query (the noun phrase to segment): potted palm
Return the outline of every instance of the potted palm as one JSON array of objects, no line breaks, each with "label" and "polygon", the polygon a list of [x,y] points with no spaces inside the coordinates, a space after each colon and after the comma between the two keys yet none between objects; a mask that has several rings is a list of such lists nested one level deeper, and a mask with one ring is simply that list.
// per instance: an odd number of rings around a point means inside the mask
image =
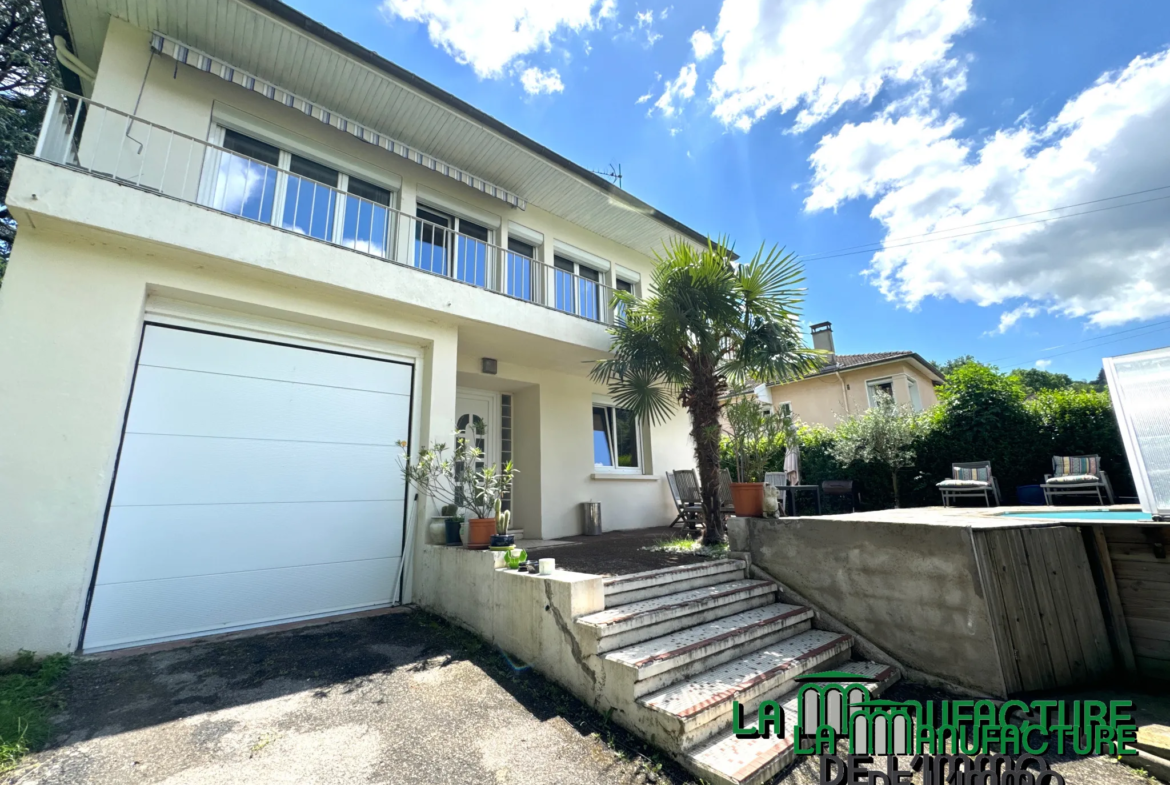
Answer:
[{"label": "potted palm", "polygon": [[[496,512],[498,503],[511,485],[515,472],[510,461],[502,467],[482,465],[482,452],[460,433],[455,433],[454,447],[448,456],[447,444],[435,442],[429,447],[422,448],[414,461],[407,459],[401,462],[403,475],[420,493],[438,502],[468,510],[470,517],[467,524],[468,535],[465,544],[469,549],[486,549],[497,530]],[[511,521],[509,515],[504,525]]]},{"label": "potted palm", "polygon": [[725,412],[729,427],[732,451],[735,457],[738,482],[731,482],[732,501],[736,515],[740,517],[762,517],[764,500],[764,477],[769,461],[782,447],[784,434],[787,430],[782,416],[768,414],[756,397],[747,397],[726,405]]}]

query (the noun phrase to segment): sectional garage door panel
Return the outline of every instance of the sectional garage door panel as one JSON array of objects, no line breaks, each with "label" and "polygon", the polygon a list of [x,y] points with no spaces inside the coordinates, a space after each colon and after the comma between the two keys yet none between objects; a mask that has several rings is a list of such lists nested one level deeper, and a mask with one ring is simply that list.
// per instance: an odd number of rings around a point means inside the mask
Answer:
[{"label": "sectional garage door panel", "polygon": [[193,437],[126,433],[113,502],[113,507],[151,505],[393,500],[403,498],[405,491],[396,460],[401,448],[333,443]]},{"label": "sectional garage door panel", "polygon": [[383,559],[202,576],[141,583],[123,583],[96,586],[86,634],[85,651],[99,651],[146,643],[249,628],[279,622],[378,607],[389,603],[398,569],[398,559]]},{"label": "sectional garage door panel", "polygon": [[[355,358],[346,355],[254,341],[236,339],[196,332],[148,326],[139,360],[140,366],[175,368],[238,376],[270,379],[343,388],[397,393],[409,397],[411,390],[411,368],[408,364],[371,361],[352,362]],[[223,350],[222,340],[235,342],[230,351]]]},{"label": "sectional garage door panel", "polygon": [[406,489],[399,470],[400,442],[409,439],[412,370],[410,365],[152,325],[146,327],[86,624],[84,650],[96,651],[387,605],[392,601],[402,550]]},{"label": "sectional garage door panel", "polygon": [[[403,519],[403,501],[383,502],[341,502],[219,506],[212,515],[203,505],[177,505],[165,507],[125,507],[112,509],[106,531],[98,585],[163,580],[204,575],[211,569],[221,573],[284,568],[303,565],[307,551],[322,563],[336,563],[376,558],[398,558],[403,547],[399,529],[385,524]],[[167,554],[166,559],[157,559],[156,554]]]},{"label": "sectional garage door panel", "polygon": [[[381,445],[393,447],[395,438],[407,430],[409,415],[407,395],[157,367],[139,367],[134,404],[126,429],[127,433],[139,433]],[[306,419],[305,412],[314,412],[314,416]]]}]

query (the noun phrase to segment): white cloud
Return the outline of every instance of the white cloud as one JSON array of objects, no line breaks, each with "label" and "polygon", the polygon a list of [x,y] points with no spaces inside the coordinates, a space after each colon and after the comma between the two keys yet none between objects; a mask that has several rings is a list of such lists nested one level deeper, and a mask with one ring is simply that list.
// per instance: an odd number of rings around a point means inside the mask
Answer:
[{"label": "white cloud", "polygon": [[674,116],[681,106],[693,98],[697,81],[697,73],[695,64],[691,63],[682,67],[676,79],[665,83],[664,91],[654,105],[666,116],[670,117]]},{"label": "white cloud", "polygon": [[556,68],[545,71],[535,67],[529,67],[521,73],[520,79],[525,92],[531,95],[549,94],[563,91],[564,85]]},{"label": "white cloud", "polygon": [[714,34],[691,36],[696,58],[718,42],[722,49],[722,60],[711,81],[711,98],[717,119],[745,130],[771,112],[799,109],[794,128],[801,131],[828,117],[850,102],[869,103],[887,83],[925,82],[945,72],[950,74],[950,89],[961,86],[949,55],[953,39],[973,23],[971,0],[754,0],[724,0]]},{"label": "white cloud", "polygon": [[480,78],[497,78],[504,75],[514,60],[537,50],[551,48],[553,35],[563,31],[576,33],[596,27],[602,19],[611,18],[616,12],[616,1],[603,0],[595,14],[598,0],[560,0],[554,3],[543,0],[504,0],[489,3],[479,0],[383,0],[381,10],[388,19],[398,18],[425,24],[432,43],[443,48],[461,63],[470,65]]},{"label": "white cloud", "polygon": [[647,93],[638,97],[635,103],[638,104],[642,104],[647,102],[653,97],[653,93]]},{"label": "white cloud", "polygon": [[1033,306],[1023,305],[1012,310],[1001,313],[998,325],[993,333],[1002,334],[1006,332],[1022,319],[1035,317],[1041,310]]},{"label": "white cloud", "polygon": [[1035,366],[1040,369],[1045,369],[1051,366],[1053,360],[1044,359],[1040,359],[1035,362]]},{"label": "white cloud", "polygon": [[648,27],[654,22],[654,12],[651,10],[646,10],[641,12],[636,13],[636,20],[638,28]]},{"label": "white cloud", "polygon": [[706,58],[714,51],[715,43],[712,35],[704,29],[699,29],[692,34],[690,41],[695,59],[700,61]]},{"label": "white cloud", "polygon": [[[656,33],[653,29],[653,25],[655,18],[655,14],[653,10],[648,9],[644,11],[637,12],[635,16],[637,28],[645,31],[647,47],[653,47],[656,42],[662,38],[662,34]],[[666,14],[665,8],[659,18],[664,19]]]},{"label": "white cloud", "polygon": [[[805,204],[808,210],[827,210],[853,198],[876,198],[871,214],[886,228],[886,247],[872,258],[869,272],[886,297],[912,308],[925,298],[947,296],[988,306],[1016,299],[1024,304],[1000,318],[1001,332],[1035,307],[1105,325],[1170,314],[1170,237],[1166,232],[1167,201],[1103,210],[1119,204],[1170,195],[1158,192],[1010,221],[1000,219],[1166,186],[1170,181],[1170,145],[1164,144],[1170,121],[1170,54],[1169,50],[1132,60],[1123,70],[1108,74],[1066,102],[1057,115],[1042,126],[1029,125],[1026,112],[1020,122],[979,139],[961,138],[958,118],[913,112],[895,119],[887,113],[824,136],[812,158],[813,186]],[[1091,210],[1095,212],[1059,220],[1039,220]],[[925,241],[899,239],[940,231]]]}]

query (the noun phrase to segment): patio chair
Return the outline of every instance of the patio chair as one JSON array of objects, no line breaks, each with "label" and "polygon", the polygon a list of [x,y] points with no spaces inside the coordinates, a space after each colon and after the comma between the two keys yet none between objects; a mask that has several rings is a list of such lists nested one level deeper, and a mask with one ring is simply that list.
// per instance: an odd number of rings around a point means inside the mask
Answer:
[{"label": "patio chair", "polygon": [[734,515],[734,505],[732,500],[731,487],[731,477],[728,469],[722,468],[720,471],[720,510],[723,515]]},{"label": "patio chair", "polygon": [[[766,472],[764,482],[778,489],[782,489],[788,485],[788,477],[786,472]],[[783,515],[787,515],[787,491],[779,490],[778,497],[778,509],[782,511]]]},{"label": "patio chair", "polygon": [[1001,505],[1001,498],[997,480],[994,476],[989,461],[952,463],[952,478],[936,483],[942,494],[943,507],[950,507],[957,498],[975,496],[984,498],[988,507]]},{"label": "patio chair", "polygon": [[1061,495],[1095,495],[1101,504],[1115,504],[1114,495],[1107,474],[1100,467],[1099,455],[1083,455],[1081,456],[1053,456],[1053,474],[1045,474],[1045,480],[1042,486],[1047,504],[1053,505],[1053,497]]},{"label": "patio chair", "polygon": [[668,483],[676,506],[677,514],[676,519],[669,525],[672,527],[681,522],[687,523],[689,528],[695,528],[702,518],[703,510],[698,482],[693,470],[666,471]]}]

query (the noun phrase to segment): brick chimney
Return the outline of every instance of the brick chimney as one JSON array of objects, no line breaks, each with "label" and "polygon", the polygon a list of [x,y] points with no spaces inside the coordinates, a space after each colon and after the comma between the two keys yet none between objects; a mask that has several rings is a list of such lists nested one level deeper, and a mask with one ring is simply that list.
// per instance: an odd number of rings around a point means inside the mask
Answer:
[{"label": "brick chimney", "polygon": [[826,364],[830,366],[835,365],[835,349],[831,322],[826,321],[811,326],[811,331],[813,343],[813,348],[827,353]]}]

